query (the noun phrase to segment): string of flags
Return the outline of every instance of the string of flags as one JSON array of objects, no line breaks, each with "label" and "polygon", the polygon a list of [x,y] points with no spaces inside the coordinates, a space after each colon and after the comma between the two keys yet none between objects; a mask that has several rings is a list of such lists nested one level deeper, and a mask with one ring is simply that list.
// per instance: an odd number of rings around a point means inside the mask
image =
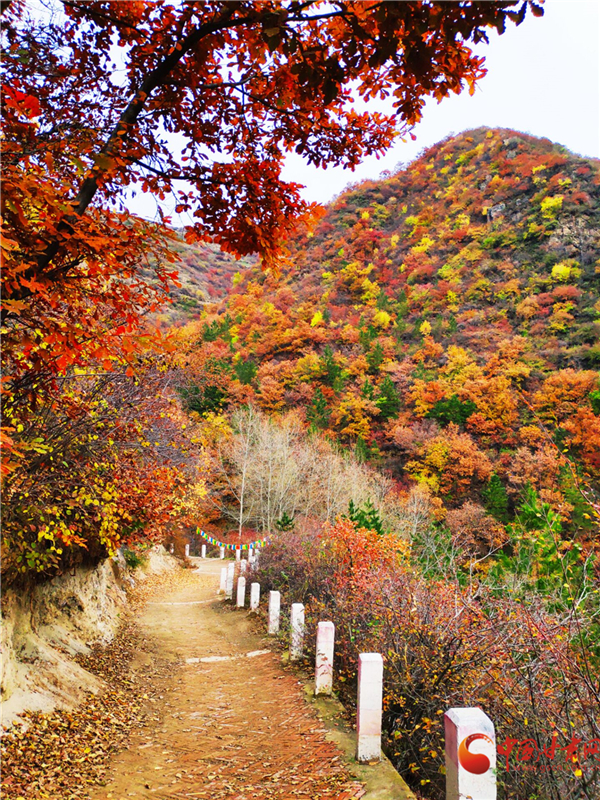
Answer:
[{"label": "string of flags", "polygon": [[210,543],[216,546],[231,550],[248,550],[266,546],[271,541],[267,538],[253,541],[253,542],[242,544],[232,544],[221,542],[198,528],[197,533]]}]

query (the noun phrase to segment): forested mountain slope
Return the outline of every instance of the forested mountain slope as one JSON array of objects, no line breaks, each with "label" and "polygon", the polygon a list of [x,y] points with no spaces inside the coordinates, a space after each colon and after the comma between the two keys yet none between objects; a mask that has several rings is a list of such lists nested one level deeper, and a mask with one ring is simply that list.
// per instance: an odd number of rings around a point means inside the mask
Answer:
[{"label": "forested mountain slope", "polygon": [[182,232],[176,230],[170,246],[177,256],[174,266],[178,273],[178,286],[171,289],[170,296],[171,303],[155,316],[162,325],[180,324],[188,320],[190,316],[199,314],[205,305],[219,300],[225,297],[231,287],[231,280],[237,271],[251,267],[257,262],[254,257],[246,257],[240,260],[222,251],[215,245],[208,243],[187,243]]},{"label": "forested mountain slope", "polygon": [[230,296],[216,312],[203,315],[179,333],[186,345],[184,394],[190,410],[203,413],[250,401],[271,413],[296,408],[308,424],[325,431],[392,474],[401,489],[416,481],[428,487],[452,525],[483,537],[494,521],[507,523],[525,502],[553,511],[561,525],[590,543],[593,524],[590,506],[600,473],[600,389],[597,370],[600,363],[600,195],[598,162],[573,155],[561,146],[509,130],[477,129],[439,143],[406,168],[381,180],[362,183],[334,201],[314,231],[301,234],[290,245],[290,260],[279,277],[253,268],[237,275]]}]

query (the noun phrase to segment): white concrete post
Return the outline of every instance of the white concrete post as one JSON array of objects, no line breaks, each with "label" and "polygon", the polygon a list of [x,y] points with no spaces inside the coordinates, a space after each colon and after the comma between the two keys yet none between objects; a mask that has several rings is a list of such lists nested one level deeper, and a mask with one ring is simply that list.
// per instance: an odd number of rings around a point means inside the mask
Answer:
[{"label": "white concrete post", "polygon": [[270,591],[269,596],[268,619],[268,635],[276,635],[279,633],[280,621],[280,591]]},{"label": "white concrete post", "polygon": [[206,557],[206,546],[204,543],[201,547],[201,556],[204,560]]},{"label": "white concrete post", "polygon": [[305,626],[304,621],[304,605],[300,603],[294,603],[291,607],[291,628],[290,651],[290,660],[295,661],[301,659],[303,652],[303,648],[304,630]]},{"label": "white concrete post", "polygon": [[220,584],[219,593],[225,593],[227,585],[227,574],[228,572],[227,567],[222,567],[220,574]]},{"label": "white concrete post", "polygon": [[247,566],[247,560],[245,559],[241,559],[240,564],[240,570],[241,574],[246,574]]},{"label": "white concrete post", "polygon": [[224,559],[225,557],[225,549],[224,547],[220,547],[220,559]]},{"label": "white concrete post", "polygon": [[249,547],[248,555],[248,559],[249,563],[252,563],[254,555],[254,551],[253,547]]},{"label": "white concrete post", "polygon": [[235,555],[236,561],[238,561],[239,562],[241,558],[241,550],[238,548],[236,548],[235,551]]},{"label": "white concrete post", "polygon": [[187,544],[185,546],[185,557],[188,558],[189,556],[190,546],[191,545]]},{"label": "white concrete post", "polygon": [[260,583],[256,582],[251,583],[250,606],[250,611],[257,611],[259,606],[260,594]]},{"label": "white concrete post", "polygon": [[446,796],[447,800],[460,800],[471,797],[481,800],[497,800],[496,772],[496,745],[494,725],[490,718],[479,708],[452,708],[445,713]]},{"label": "white concrete post", "polygon": [[226,599],[231,600],[233,596],[233,587],[235,567],[234,563],[230,562],[227,568],[226,593]]},{"label": "white concrete post", "polygon": [[381,760],[382,697],[383,681],[383,660],[381,654],[375,653],[359,653],[358,674],[357,713],[357,760],[362,764]]},{"label": "white concrete post", "polygon": [[318,622],[317,633],[315,671],[315,695],[331,695],[332,691],[333,665],[334,649],[335,627],[333,622],[327,621]]},{"label": "white concrete post", "polygon": [[243,608],[245,603],[245,598],[246,580],[243,576],[239,576],[237,584],[237,593],[236,606],[239,608]]}]

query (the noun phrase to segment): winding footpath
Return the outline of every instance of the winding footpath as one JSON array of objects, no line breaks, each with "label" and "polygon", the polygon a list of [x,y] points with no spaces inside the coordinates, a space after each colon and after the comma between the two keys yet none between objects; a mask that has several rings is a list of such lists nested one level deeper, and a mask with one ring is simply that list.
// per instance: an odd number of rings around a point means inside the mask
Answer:
[{"label": "winding footpath", "polygon": [[256,629],[247,612],[231,610],[216,598],[222,561],[199,561],[195,581],[167,596],[154,595],[137,619],[149,647],[132,666],[134,670],[153,659],[164,664],[145,701],[147,714],[154,724],[134,729],[127,746],[112,759],[106,786],[91,793],[94,800],[128,800],[132,798],[157,798],[172,800],[204,798],[242,800],[255,800],[304,798],[308,800],[349,800],[363,796],[363,786],[349,775],[336,746],[326,738],[326,729],[304,698],[302,686],[292,672],[283,668],[278,654],[271,651],[272,642],[256,633]]}]

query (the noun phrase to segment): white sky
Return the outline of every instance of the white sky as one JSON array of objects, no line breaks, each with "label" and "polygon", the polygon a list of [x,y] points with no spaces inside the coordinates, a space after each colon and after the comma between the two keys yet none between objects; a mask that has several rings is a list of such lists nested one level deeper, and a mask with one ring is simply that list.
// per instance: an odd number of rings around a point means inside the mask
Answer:
[{"label": "white sky", "polygon": [[439,103],[430,100],[424,110],[423,121],[414,129],[417,141],[398,142],[383,158],[369,157],[353,172],[339,168],[318,169],[307,166],[296,156],[288,158],[284,177],[307,186],[304,193],[306,199],[325,203],[341,192],[348,183],[377,177],[384,170],[393,170],[398,163],[412,161],[421,150],[434,144],[450,134],[482,126],[509,128],[552,140],[581,155],[600,157],[600,0],[546,0],[544,18],[534,18],[529,12],[520,27],[510,23],[502,36],[490,35],[490,45],[481,44],[475,50],[486,57],[487,74],[479,83],[474,97],[465,92],[458,96],[452,96]]},{"label": "white sky", "polygon": [[[306,185],[303,195],[308,200],[326,203],[343,190],[348,184],[367,179],[376,179],[382,171],[394,169],[399,162],[408,163],[423,150],[451,134],[482,126],[508,128],[550,139],[581,155],[600,158],[600,0],[546,0],[544,17],[535,19],[528,11],[525,21],[518,28],[511,22],[502,37],[490,31],[490,45],[481,44],[475,49],[486,58],[488,73],[479,83],[474,97],[465,92],[458,96],[452,96],[439,103],[431,100],[424,110],[424,119],[415,129],[416,141],[399,142],[382,158],[368,157],[354,172],[336,167],[317,169],[306,164],[297,156],[289,155],[284,173],[285,179]],[[127,205],[133,213],[150,218],[156,218],[157,202],[152,196],[139,193],[128,199]],[[173,225],[189,224],[192,219],[172,214],[175,198],[167,198],[161,205],[165,214],[171,214]],[[28,0],[28,6],[42,16],[49,13],[41,4],[45,0]]]}]

